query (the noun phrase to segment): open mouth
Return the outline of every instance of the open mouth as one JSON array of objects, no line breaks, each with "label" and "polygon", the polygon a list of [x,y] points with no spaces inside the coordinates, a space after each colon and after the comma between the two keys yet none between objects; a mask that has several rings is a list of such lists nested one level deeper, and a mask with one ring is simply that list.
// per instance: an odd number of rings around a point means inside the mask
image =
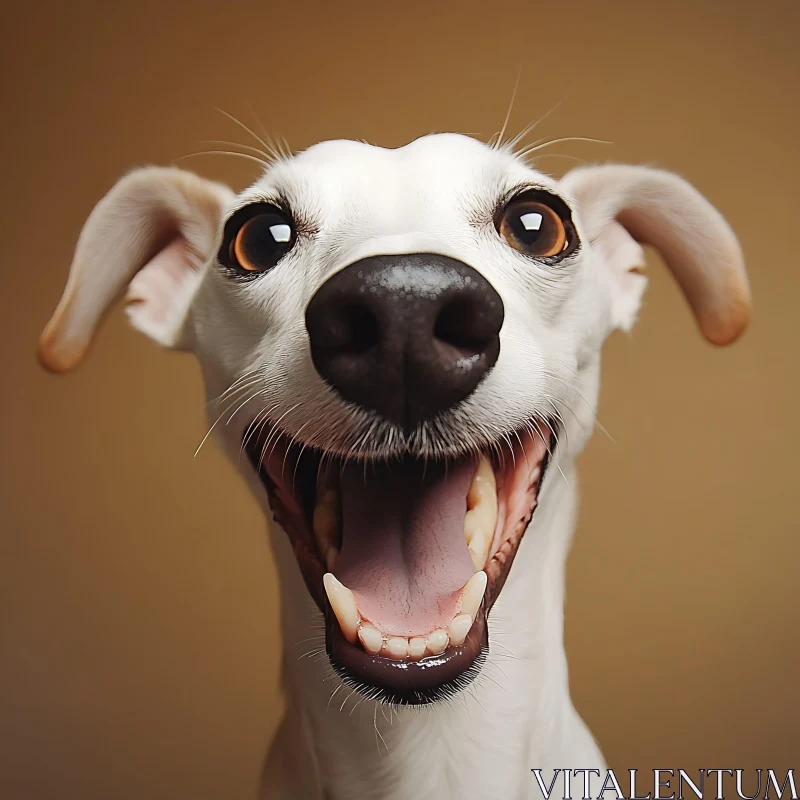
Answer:
[{"label": "open mouth", "polygon": [[500,592],[537,503],[538,494],[555,440],[547,420],[533,422],[487,452],[441,462],[409,456],[387,461],[350,460],[298,444],[273,425],[243,438],[244,446],[267,491],[274,517],[289,537],[308,591],[326,618],[326,650],[332,665],[345,682],[374,699],[399,704],[423,704],[447,697],[470,682],[478,672],[489,647],[487,615]]}]

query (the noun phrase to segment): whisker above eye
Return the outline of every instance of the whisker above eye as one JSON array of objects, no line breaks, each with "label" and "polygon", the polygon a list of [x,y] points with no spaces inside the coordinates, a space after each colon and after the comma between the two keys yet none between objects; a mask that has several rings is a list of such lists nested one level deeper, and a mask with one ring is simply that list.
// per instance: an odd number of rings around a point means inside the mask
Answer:
[{"label": "whisker above eye", "polygon": [[270,163],[258,157],[244,153],[239,153],[234,151],[220,150],[208,150],[189,154],[176,158],[175,161],[180,161],[194,156],[215,155],[227,155],[246,159],[260,164],[265,167],[269,167]]},{"label": "whisker above eye", "polygon": [[513,152],[523,139],[527,136],[537,127],[559,108],[566,101],[566,95],[543,114],[524,127],[515,137],[509,140],[504,147]]},{"label": "whisker above eye", "polygon": [[249,108],[261,134],[261,138],[267,142],[269,151],[275,160],[289,160],[292,156],[292,150],[287,141],[284,137],[280,137],[277,145],[266,132],[264,127],[251,104],[250,103]]},{"label": "whisker above eye", "polygon": [[510,119],[517,93],[522,71],[522,65],[520,64],[515,81],[510,101],[506,113],[502,127],[497,136],[496,141],[492,143],[493,149],[501,149],[503,146],[503,139]]},{"label": "whisker above eye", "polygon": [[241,128],[250,135],[269,152],[271,149],[267,141],[266,141],[255,133],[251,128],[246,125],[233,115],[226,111],[218,107],[215,109],[225,116]]},{"label": "whisker above eye", "polygon": [[274,157],[268,152],[262,149],[242,144],[238,142],[225,140],[215,140],[200,140],[202,144],[208,144],[223,145],[241,148],[241,150],[251,153],[264,158],[268,163],[274,161]]},{"label": "whisker above eye", "polygon": [[589,142],[609,145],[614,143],[610,141],[589,137],[576,137],[570,136],[568,137],[561,137],[549,140],[541,140],[523,149],[516,154],[518,157],[523,158],[531,153],[558,143],[567,142]]}]

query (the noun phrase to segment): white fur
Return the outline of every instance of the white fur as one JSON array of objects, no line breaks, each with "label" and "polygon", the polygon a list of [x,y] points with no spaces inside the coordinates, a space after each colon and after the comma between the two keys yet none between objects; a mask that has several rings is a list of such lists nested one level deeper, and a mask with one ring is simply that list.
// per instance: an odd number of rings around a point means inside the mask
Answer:
[{"label": "white fur", "polygon": [[[201,363],[214,425],[224,446],[270,517],[263,486],[240,453],[243,434],[251,420],[268,417],[303,442],[354,455],[385,455],[406,447],[428,454],[454,453],[495,442],[533,417],[558,417],[565,431],[541,491],[539,505],[505,586],[490,615],[490,655],[477,681],[455,699],[435,706],[388,711],[344,688],[319,652],[323,642],[320,615],[310,598],[285,534],[274,524],[270,532],[280,575],[287,713],[264,769],[263,798],[531,798],[540,796],[530,768],[603,768],[602,756],[571,703],[563,641],[564,570],[576,508],[575,459],[592,433],[599,385],[600,349],[611,330],[632,326],[645,284],[640,241],[657,245],[680,281],[707,337],[718,343],[732,340],[746,323],[747,287],[737,241],[717,212],[684,180],[660,171],[633,167],[601,167],[575,171],[559,182],[530,168],[512,153],[456,134],[428,136],[393,151],[349,141],[326,142],[274,165],[241,195],[183,172],[153,168],[128,175],[93,212],[82,235],[66,294],[42,341],[40,355],[46,366],[63,371],[79,361],[105,308],[131,279],[132,323],[162,344],[192,348]],[[497,365],[456,413],[406,440],[399,430],[343,403],[312,367],[303,312],[314,291],[334,272],[367,255],[424,251],[453,256],[478,269],[501,294],[506,313]],[[223,274],[215,259],[223,219],[247,201],[272,198],[279,191],[313,228],[271,272],[243,286]],[[509,247],[495,231],[491,215],[500,198],[520,186],[540,186],[560,195],[572,209],[583,247],[556,267],[541,265]]]}]

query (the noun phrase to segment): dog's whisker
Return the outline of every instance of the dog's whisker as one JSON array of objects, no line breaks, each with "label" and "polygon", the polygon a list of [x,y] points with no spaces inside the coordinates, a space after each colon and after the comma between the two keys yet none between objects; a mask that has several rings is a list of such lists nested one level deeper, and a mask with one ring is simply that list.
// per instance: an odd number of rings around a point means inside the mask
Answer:
[{"label": "dog's whisker", "polygon": [[228,418],[225,423],[226,426],[230,424],[239,411],[258,397],[264,393],[264,389],[247,395],[246,399],[232,412]]},{"label": "dog's whisker", "polygon": [[232,157],[236,157],[248,160],[257,163],[263,167],[269,167],[269,163],[258,157],[245,153],[241,153],[233,151],[221,150],[206,150],[187,154],[174,159],[176,162],[184,160],[188,158],[201,156],[220,155],[227,155]]},{"label": "dog's whisker", "polygon": [[[272,431],[263,445],[260,463],[264,462],[265,458],[270,458],[279,440],[281,432],[280,424],[286,416],[292,413],[302,405],[302,400],[289,408],[276,420]],[[267,449],[270,445],[272,439],[272,446],[267,455]],[[290,444],[294,441],[293,437],[289,436]]]},{"label": "dog's whisker", "polygon": [[524,138],[549,117],[565,102],[566,96],[558,101],[543,114],[527,125],[512,139],[505,145],[505,149],[513,153],[516,148]]},{"label": "dog's whisker", "polygon": [[292,150],[286,138],[284,137],[280,137],[279,142],[279,151],[282,156],[285,160],[289,160],[292,156]]},{"label": "dog's whisker", "polygon": [[599,420],[596,419],[594,423],[597,428],[608,438],[610,442],[616,445],[617,443],[615,439],[605,427],[601,424]]},{"label": "dog's whisker", "polygon": [[[585,404],[591,415],[595,416],[596,412],[594,404],[590,403],[580,390],[576,386],[575,378],[568,380],[550,371],[546,372],[548,378],[562,383]],[[593,423],[612,443],[616,444],[616,440],[597,418]],[[579,423],[580,419],[571,407],[563,400],[557,401],[574,416]],[[559,362],[554,357],[553,361],[560,363],[566,366],[565,362]]]},{"label": "dog's whisker", "polygon": [[324,653],[324,648],[317,647],[313,649],[306,652],[298,657],[298,660],[302,660],[306,658]]},{"label": "dog's whisker", "polygon": [[[272,455],[273,450],[271,446],[279,440],[280,436],[284,433],[279,426],[283,419],[299,406],[299,403],[288,409],[280,416],[276,422],[272,423],[270,432],[264,442],[262,448],[262,455],[260,463]],[[268,422],[268,415],[264,414],[264,421]],[[266,453],[269,447],[269,454]]]},{"label": "dog's whisker", "polygon": [[253,130],[233,115],[226,111],[218,107],[215,109],[220,113],[221,113],[237,125],[256,140],[266,151],[274,154],[277,161],[277,155],[267,142],[256,134]]},{"label": "dog's whisker", "polygon": [[294,648],[311,641],[318,641],[321,645],[324,644],[324,635],[319,635],[308,637],[292,643],[291,647]]},{"label": "dog's whisker", "polygon": [[611,145],[613,142],[606,140],[599,139],[591,137],[576,137],[571,136],[567,137],[561,137],[549,140],[541,141],[537,142],[532,145],[525,148],[517,153],[517,156],[524,159],[532,153],[555,144],[567,142],[585,142]]},{"label": "dog's whisker", "polygon": [[210,139],[211,140],[200,140],[201,144],[223,145],[233,147],[237,147],[246,152],[254,155],[263,159],[263,163],[268,166],[274,161],[273,157],[263,149],[239,143],[234,141]]},{"label": "dog's whisker", "polygon": [[349,694],[346,696],[339,709],[340,713],[343,712],[345,705],[356,692],[357,690],[356,688],[352,688]]},{"label": "dog's whisker", "polygon": [[495,649],[499,648],[501,652],[498,654],[513,660],[521,661],[522,659],[511,649],[497,640],[498,636],[497,632],[495,632],[492,647]]},{"label": "dog's whisker", "polygon": [[[544,401],[550,409],[551,414],[554,418],[559,427],[559,437],[563,435],[565,448],[569,452],[569,432],[568,427],[557,405],[557,401],[549,397],[545,397]],[[579,423],[581,421],[570,407],[565,406]]]},{"label": "dog's whisker", "polygon": [[498,688],[505,692],[509,690],[504,686],[497,681],[489,675],[487,671],[484,670],[480,676],[482,680],[486,680],[494,684]]},{"label": "dog's whisker", "polygon": [[352,717],[353,714],[366,699],[366,695],[362,694],[356,702],[350,711],[348,716]]},{"label": "dog's whisker", "polygon": [[247,428],[243,437],[242,444],[240,450],[240,454],[244,451],[254,435],[258,435],[265,425],[269,422],[269,418],[279,404],[275,403],[272,405],[264,408],[257,413]]},{"label": "dog's whisker", "polygon": [[333,700],[336,695],[345,685],[344,683],[339,683],[339,685],[334,688],[331,694],[326,707],[326,712],[330,712],[330,706]]},{"label": "dog's whisker", "polygon": [[[306,442],[302,442],[299,452],[296,457],[292,480],[293,489],[296,485],[297,471],[304,452],[307,446]],[[296,436],[296,440],[302,441],[300,438],[304,429],[307,427],[308,423],[304,423],[298,430]],[[284,456],[284,465],[285,467],[286,457],[289,452],[288,447],[286,453]]]},{"label": "dog's whisker", "polygon": [[[193,457],[197,457],[202,447],[209,438],[222,418],[224,417],[232,406],[237,400],[235,396],[226,405],[225,409],[220,412],[202,439],[194,453]],[[238,393],[238,388],[234,395]],[[247,388],[250,388],[249,384]]]},{"label": "dog's whisker", "polygon": [[213,401],[210,401],[208,405],[218,405],[225,400],[229,399],[246,391],[252,388],[261,381],[260,376],[252,376],[245,380],[236,383],[238,384],[230,387]]},{"label": "dog's whisker", "polygon": [[379,729],[377,721],[377,715],[378,703],[375,702],[373,712],[373,725],[376,736],[375,738],[376,742],[376,748],[380,756],[380,749],[379,740],[383,743],[387,756],[389,755],[389,750],[383,737]]},{"label": "dog's whisker", "polygon": [[244,372],[237,378],[220,394],[216,397],[208,401],[206,405],[212,405],[219,402],[229,393],[242,383],[250,379],[254,379],[256,375],[257,367],[254,367]]},{"label": "dog's whisker", "polygon": [[522,64],[520,64],[517,73],[507,111],[501,128],[495,140],[491,146],[497,150],[502,149],[503,145],[503,140],[512,112],[517,93],[522,72]]},{"label": "dog's whisker", "polygon": [[285,139],[281,137],[277,147],[266,131],[252,104],[249,104],[249,109],[252,116],[255,121],[262,138],[268,143],[272,159],[276,162],[281,161],[289,161],[292,156],[292,151]]}]

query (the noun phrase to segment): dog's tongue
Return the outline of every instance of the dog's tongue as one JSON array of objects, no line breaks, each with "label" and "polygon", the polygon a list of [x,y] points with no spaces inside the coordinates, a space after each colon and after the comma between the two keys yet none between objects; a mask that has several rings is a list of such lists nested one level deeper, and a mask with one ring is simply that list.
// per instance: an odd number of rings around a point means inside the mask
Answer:
[{"label": "dog's tongue", "polygon": [[467,493],[475,468],[472,462],[445,467],[417,462],[376,466],[355,463],[345,467],[341,479],[342,523],[342,547],[334,572],[337,578],[354,592],[361,616],[385,634],[403,636],[423,635],[447,625],[455,614],[461,590],[475,571],[464,538],[464,520],[467,509]]}]

